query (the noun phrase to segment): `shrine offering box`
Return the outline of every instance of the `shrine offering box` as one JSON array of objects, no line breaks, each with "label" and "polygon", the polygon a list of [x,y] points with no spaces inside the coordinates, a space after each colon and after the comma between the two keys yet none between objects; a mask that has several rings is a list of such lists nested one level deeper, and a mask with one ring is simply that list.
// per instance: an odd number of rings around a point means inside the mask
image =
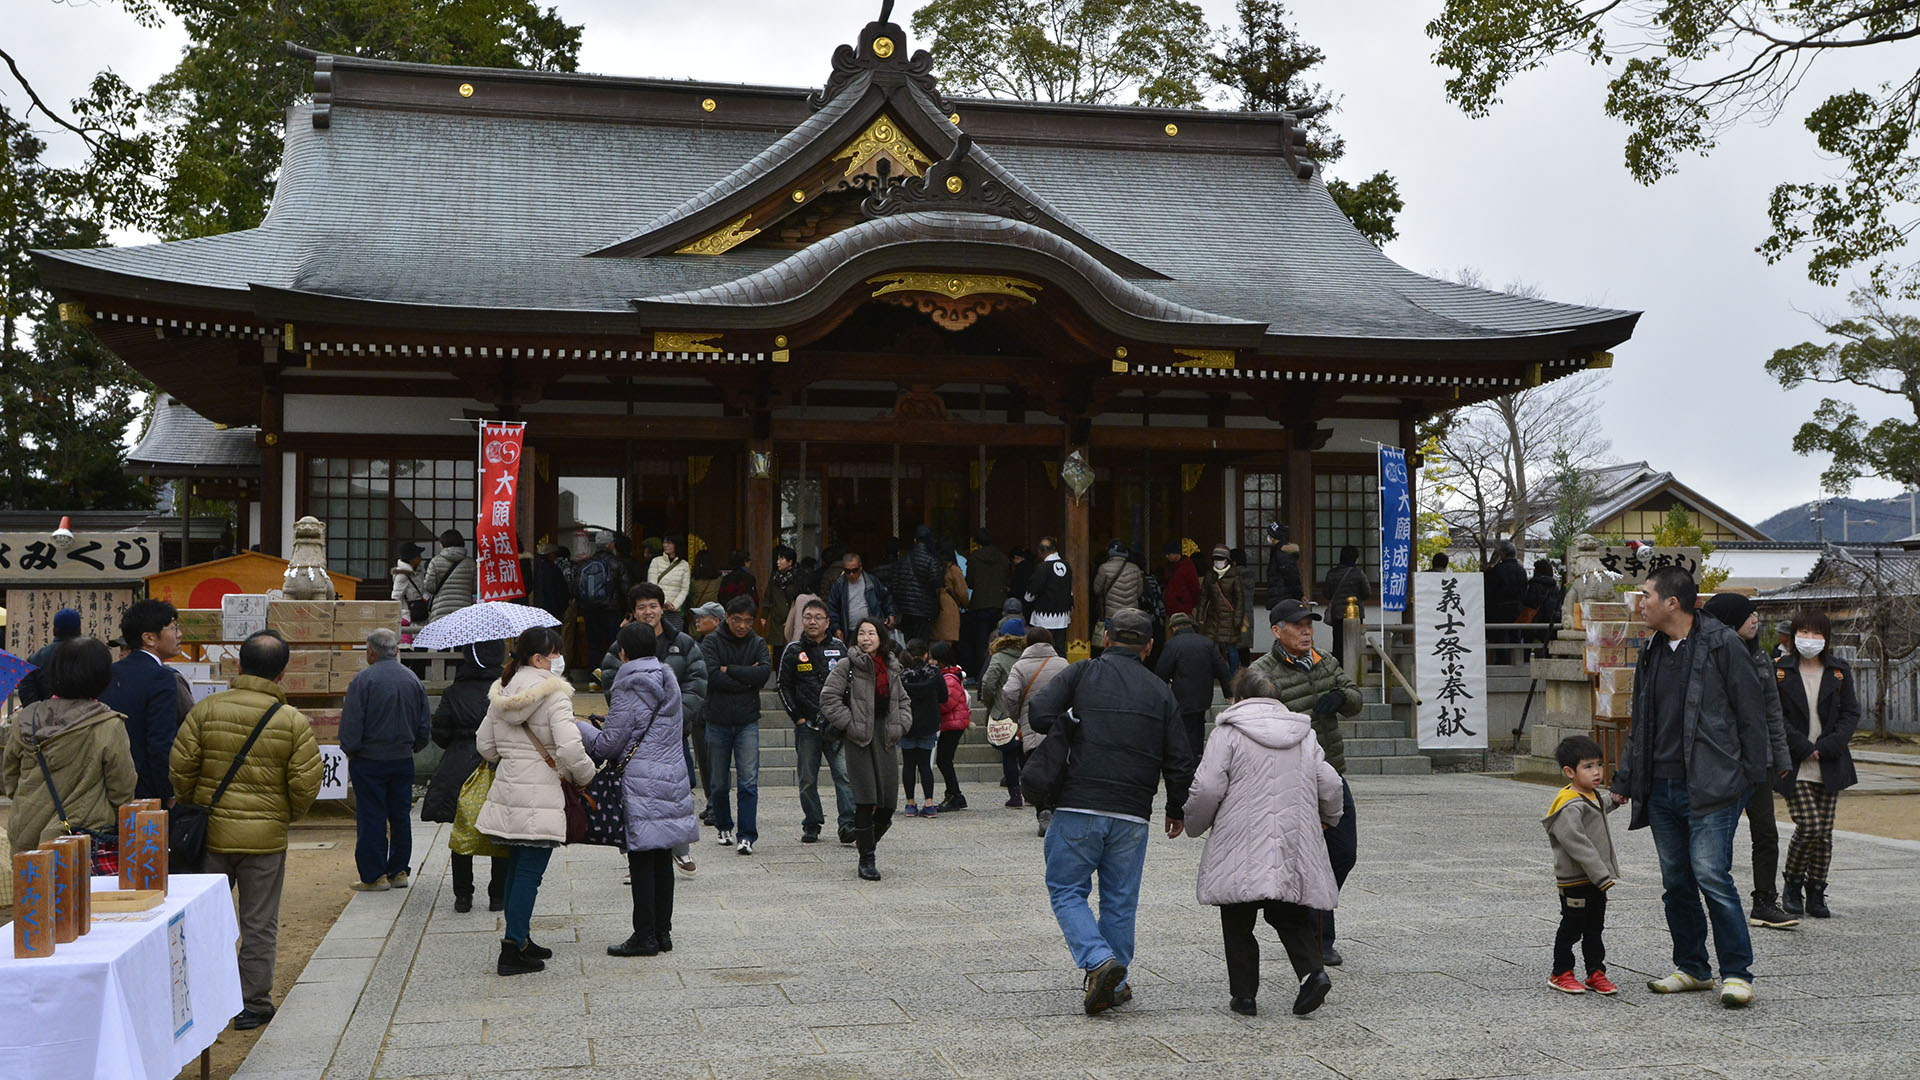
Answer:
[{"label": "shrine offering box", "polygon": [[54,928],[56,944],[68,944],[85,933],[85,904],[90,891],[90,871],[86,837],[64,837],[45,845],[53,854]]},{"label": "shrine offering box", "polygon": [[130,887],[137,890],[157,890],[165,893],[168,873],[169,840],[168,813],[164,810],[142,810],[135,815],[133,846],[131,852],[124,850],[120,854],[122,867],[132,863]]},{"label": "shrine offering box", "polygon": [[55,857],[52,851],[14,852],[12,859],[14,894],[14,957],[20,958],[53,956],[55,949],[55,906],[53,882]]},{"label": "shrine offering box", "polygon": [[125,913],[149,910],[165,902],[166,894],[163,890],[103,890],[92,893],[90,899],[92,910],[101,913]]}]

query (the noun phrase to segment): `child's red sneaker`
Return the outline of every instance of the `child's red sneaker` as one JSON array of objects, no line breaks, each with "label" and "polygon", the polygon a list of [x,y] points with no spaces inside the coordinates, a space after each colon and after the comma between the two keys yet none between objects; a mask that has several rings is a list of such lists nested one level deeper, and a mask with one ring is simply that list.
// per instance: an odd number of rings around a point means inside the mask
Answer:
[{"label": "child's red sneaker", "polygon": [[1585,982],[1586,987],[1596,993],[1607,996],[1612,996],[1618,994],[1618,988],[1607,976],[1603,970],[1592,973]]},{"label": "child's red sneaker", "polygon": [[1571,970],[1552,976],[1549,980],[1549,985],[1555,989],[1568,994],[1579,994],[1584,993],[1586,989]]}]

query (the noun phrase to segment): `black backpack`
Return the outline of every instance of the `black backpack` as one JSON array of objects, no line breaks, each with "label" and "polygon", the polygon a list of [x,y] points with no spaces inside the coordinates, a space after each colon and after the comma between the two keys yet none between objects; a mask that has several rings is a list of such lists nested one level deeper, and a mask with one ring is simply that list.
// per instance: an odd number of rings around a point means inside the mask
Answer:
[{"label": "black backpack", "polygon": [[576,593],[583,606],[598,609],[606,609],[615,607],[612,562],[611,558],[601,556],[593,558],[580,568],[576,585]]}]

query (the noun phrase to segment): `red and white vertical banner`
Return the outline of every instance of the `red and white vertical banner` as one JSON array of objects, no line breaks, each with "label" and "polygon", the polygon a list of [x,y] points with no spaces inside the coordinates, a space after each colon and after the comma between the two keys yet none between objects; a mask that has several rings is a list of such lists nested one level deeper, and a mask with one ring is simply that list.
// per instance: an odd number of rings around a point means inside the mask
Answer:
[{"label": "red and white vertical banner", "polygon": [[483,422],[480,426],[480,487],[477,493],[476,552],[479,575],[479,599],[483,602],[517,598],[526,595],[518,563],[519,547],[514,523],[517,505],[517,491],[525,424],[518,422]]}]

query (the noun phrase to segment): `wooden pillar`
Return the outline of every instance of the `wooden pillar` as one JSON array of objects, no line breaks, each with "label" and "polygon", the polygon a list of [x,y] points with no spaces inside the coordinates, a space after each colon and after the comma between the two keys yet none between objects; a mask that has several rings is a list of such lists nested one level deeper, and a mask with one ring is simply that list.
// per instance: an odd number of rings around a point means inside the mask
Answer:
[{"label": "wooden pillar", "polygon": [[[772,552],[775,545],[777,500],[772,465],[772,444],[770,439],[753,439],[749,441],[744,467],[746,522],[746,548],[752,563],[753,572],[761,581],[766,581],[774,570]],[[766,476],[757,478],[754,474],[757,461],[765,461]]]},{"label": "wooden pillar", "polygon": [[1310,423],[1302,427],[1288,427],[1286,443],[1284,490],[1290,538],[1300,547],[1299,560],[1302,581],[1310,601],[1317,595],[1317,586],[1314,559],[1314,531],[1312,445],[1316,437],[1315,429]]},{"label": "wooden pillar", "polygon": [[[1092,493],[1091,488],[1080,498],[1074,498],[1063,478],[1061,488],[1066,501],[1061,556],[1069,565],[1073,604],[1063,655],[1079,650],[1076,658],[1084,658],[1089,640],[1090,614],[1090,561],[1092,557],[1089,512]],[[1068,445],[1065,452],[1070,453],[1077,448],[1086,453],[1084,443],[1079,446]],[[1076,427],[1072,422],[1068,424],[1070,431]]]},{"label": "wooden pillar", "polygon": [[279,446],[284,426],[284,398],[281,388],[280,350],[277,342],[264,345],[258,442],[262,459],[261,508],[261,526],[258,541],[264,553],[277,556],[284,555],[282,529],[284,503],[294,495],[284,490],[282,454]]}]

